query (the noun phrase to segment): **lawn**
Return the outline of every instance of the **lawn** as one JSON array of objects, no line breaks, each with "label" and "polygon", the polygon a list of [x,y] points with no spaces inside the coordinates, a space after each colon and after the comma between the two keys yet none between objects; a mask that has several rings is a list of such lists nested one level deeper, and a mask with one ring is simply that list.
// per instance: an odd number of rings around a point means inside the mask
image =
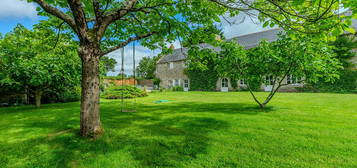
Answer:
[{"label": "lawn", "polygon": [[[162,167],[218,168],[235,167],[357,167],[357,95],[347,94],[278,93],[266,111],[258,110],[248,92],[233,92],[229,93],[211,92],[168,92],[164,93],[152,93],[147,97],[137,99],[138,112],[132,113],[120,113],[120,100],[101,100],[101,117],[105,132],[103,136],[95,140],[84,139],[77,136],[79,128],[79,103],[49,104],[37,109],[31,106],[0,108],[0,167],[89,167],[129,168]],[[163,99],[170,100],[170,102],[155,104],[154,101]]]}]

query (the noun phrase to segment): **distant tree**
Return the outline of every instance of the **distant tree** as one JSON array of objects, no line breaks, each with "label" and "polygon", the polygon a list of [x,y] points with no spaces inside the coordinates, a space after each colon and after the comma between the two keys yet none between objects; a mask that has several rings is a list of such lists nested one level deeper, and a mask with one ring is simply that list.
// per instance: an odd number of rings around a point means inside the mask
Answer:
[{"label": "distant tree", "polygon": [[340,62],[342,62],[344,67],[348,68],[348,67],[352,66],[348,59],[349,59],[356,56],[356,55],[355,51],[352,50],[357,49],[357,41],[354,36],[340,35],[342,36],[337,37],[337,39],[331,44],[336,55],[336,58],[340,60]]},{"label": "distant tree", "polygon": [[144,57],[140,60],[139,64],[136,69],[137,75],[142,78],[147,79],[153,79],[155,78],[156,64],[160,57],[161,56],[155,56],[151,58],[149,57]]},{"label": "distant tree", "polygon": [[103,66],[102,65],[103,69],[102,67],[103,71],[103,76],[106,76],[107,73],[111,71],[112,72],[116,71],[115,70],[115,66],[117,63],[118,62],[114,59],[113,58],[109,58],[108,56],[105,56],[101,57],[100,61]]},{"label": "distant tree", "polygon": [[76,44],[72,41],[70,36],[63,33],[59,39],[57,34],[51,30],[40,24],[35,27],[33,31],[27,29],[21,25],[19,25],[11,32],[5,35],[3,39],[0,40],[0,58],[2,66],[1,66],[0,71],[3,77],[0,81],[0,85],[16,88],[18,90],[28,90],[31,94],[35,95],[35,102],[37,107],[40,107],[42,95],[49,91],[58,91],[72,88],[80,83],[81,64],[76,52]]},{"label": "distant tree", "polygon": [[126,78],[129,76],[130,75],[128,75],[124,73],[120,72],[120,74],[119,72],[117,76],[121,78],[121,77]]},{"label": "distant tree", "polygon": [[[330,82],[321,81],[321,80],[315,83],[311,83],[311,84],[313,91],[328,92],[344,92],[342,93],[351,92],[356,92],[357,86],[357,70],[353,68],[357,65],[353,64],[350,59],[356,56],[356,54],[354,50],[357,49],[357,41],[354,36],[349,35],[351,34],[345,34],[347,35],[342,35],[338,37],[337,37],[336,41],[332,42],[331,45],[332,49],[335,54],[337,59],[342,63],[343,67],[344,68],[339,70],[340,76],[340,78],[332,83]],[[308,86],[307,89],[309,89]]]}]

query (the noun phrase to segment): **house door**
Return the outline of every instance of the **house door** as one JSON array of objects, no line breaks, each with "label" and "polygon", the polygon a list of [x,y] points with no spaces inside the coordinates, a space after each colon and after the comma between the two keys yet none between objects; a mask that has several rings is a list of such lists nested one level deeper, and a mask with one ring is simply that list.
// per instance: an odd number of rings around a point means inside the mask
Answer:
[{"label": "house door", "polygon": [[223,78],[221,81],[221,92],[228,92],[228,79],[227,78]]}]

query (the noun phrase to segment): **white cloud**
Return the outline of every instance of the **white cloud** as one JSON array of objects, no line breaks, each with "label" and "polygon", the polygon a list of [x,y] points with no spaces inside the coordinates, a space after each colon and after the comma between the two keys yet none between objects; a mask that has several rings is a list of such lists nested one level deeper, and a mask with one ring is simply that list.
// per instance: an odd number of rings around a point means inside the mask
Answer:
[{"label": "white cloud", "polygon": [[[124,70],[125,74],[133,75],[133,48],[132,44],[131,44],[124,48]],[[158,55],[160,52],[160,50],[155,50],[153,51],[147,48],[140,45],[136,45],[135,49],[135,61],[136,66],[139,64],[140,60],[144,57],[152,57]],[[115,67],[115,72],[110,72],[106,75],[110,76],[114,76],[118,75],[119,72],[121,72],[121,49],[119,49],[107,55],[110,58],[114,58],[117,62],[116,66]]]},{"label": "white cloud", "polygon": [[10,17],[25,18],[29,18],[33,19],[37,17],[36,6],[32,3],[27,3],[27,1],[25,0],[0,0],[0,18]]}]

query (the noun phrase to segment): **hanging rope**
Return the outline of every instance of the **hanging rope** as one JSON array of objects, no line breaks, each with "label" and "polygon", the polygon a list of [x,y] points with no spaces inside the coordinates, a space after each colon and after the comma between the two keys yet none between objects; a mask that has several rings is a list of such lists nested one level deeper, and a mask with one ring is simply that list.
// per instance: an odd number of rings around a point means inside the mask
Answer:
[{"label": "hanging rope", "polygon": [[[134,51],[136,51],[135,46],[135,40],[133,43],[133,73],[134,83],[134,87],[136,87],[136,65],[135,56],[136,52]],[[136,97],[134,97],[134,111],[135,111],[137,110],[136,106],[137,104]]]},{"label": "hanging rope", "polygon": [[[122,75],[121,80],[121,85],[123,90],[124,88],[124,46],[121,50],[121,77]],[[123,112],[124,102],[124,93],[122,89],[121,94],[121,112]]]}]

